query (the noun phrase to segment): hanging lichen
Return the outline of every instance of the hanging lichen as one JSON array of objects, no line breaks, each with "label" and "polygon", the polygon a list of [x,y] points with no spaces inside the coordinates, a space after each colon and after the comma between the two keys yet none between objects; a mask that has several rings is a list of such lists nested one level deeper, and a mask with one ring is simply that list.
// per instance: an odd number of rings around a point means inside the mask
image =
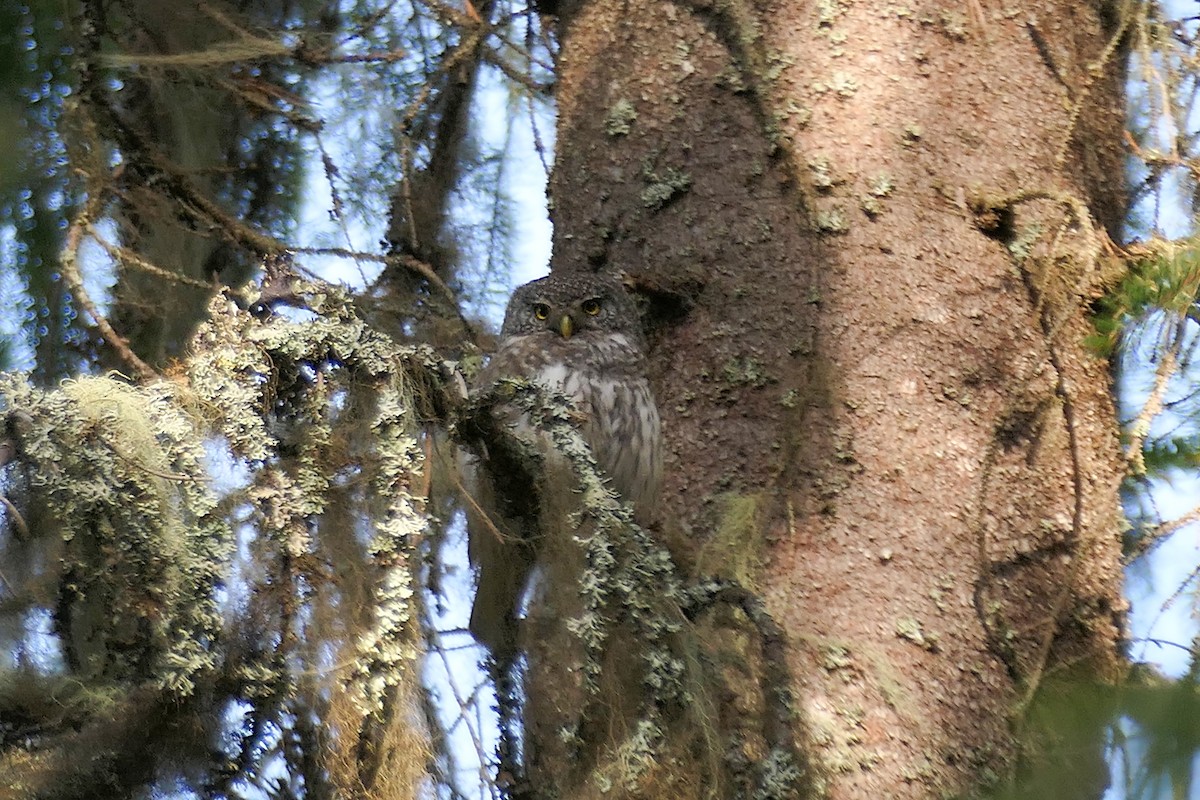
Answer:
[{"label": "hanging lichen", "polygon": [[20,461],[30,497],[46,517],[37,530],[41,535],[55,534],[60,557],[56,623],[66,659],[72,669],[87,680],[152,683],[178,696],[192,693],[198,676],[215,667],[214,643],[220,635],[221,619],[214,594],[233,539],[227,522],[216,513],[216,499],[205,473],[202,440],[193,420],[180,410],[178,387],[168,382],[137,388],[116,377],[81,378],[50,392],[30,388],[23,376],[4,375],[0,383],[11,428],[18,428]]},{"label": "hanging lichen", "polygon": [[[13,522],[39,574],[21,585],[23,607],[32,608],[54,594],[53,641],[64,657],[60,670],[106,703],[95,702],[61,732],[42,725],[37,751],[77,746],[81,727],[97,751],[62,773],[51,759],[27,758],[12,750],[0,755],[0,768],[30,786],[112,785],[114,765],[129,753],[117,719],[167,707],[171,727],[220,732],[233,772],[223,771],[217,784],[258,780],[269,759],[281,759],[310,786],[325,785],[335,792],[374,786],[409,796],[425,773],[426,743],[418,718],[419,646],[412,557],[428,526],[420,495],[423,453],[417,410],[453,371],[425,349],[402,347],[367,327],[341,289],[296,281],[287,298],[296,313],[253,314],[220,295],[173,377],[135,386],[118,376],[80,379],[49,391],[32,388],[23,375],[0,377],[6,420],[10,495],[24,507]],[[0,685],[0,719],[23,702],[14,688],[20,680]],[[309,750],[283,746],[288,729],[311,739]],[[223,733],[230,700],[246,721]],[[310,728],[314,714],[326,727]]]}]

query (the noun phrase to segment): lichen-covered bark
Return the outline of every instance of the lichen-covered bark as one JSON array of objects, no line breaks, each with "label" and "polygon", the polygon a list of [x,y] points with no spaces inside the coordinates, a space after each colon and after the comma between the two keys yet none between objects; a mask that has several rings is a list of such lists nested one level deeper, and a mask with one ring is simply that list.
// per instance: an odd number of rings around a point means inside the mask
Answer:
[{"label": "lichen-covered bark", "polygon": [[791,640],[789,663],[807,737],[832,797],[922,797],[976,786],[1011,763],[1010,717],[1048,671],[1081,667],[1109,677],[1118,670],[1121,615],[1117,486],[1121,470],[1107,366],[1084,351],[1087,305],[1104,282],[1103,235],[1121,221],[1121,19],[1099,17],[1093,4],[910,4],[628,0],[563,8],[558,155],[552,184],[556,269],[617,268],[631,272],[654,301],[653,361],[669,450],[666,497],[658,529],[688,571],[729,576],[760,591]]}]

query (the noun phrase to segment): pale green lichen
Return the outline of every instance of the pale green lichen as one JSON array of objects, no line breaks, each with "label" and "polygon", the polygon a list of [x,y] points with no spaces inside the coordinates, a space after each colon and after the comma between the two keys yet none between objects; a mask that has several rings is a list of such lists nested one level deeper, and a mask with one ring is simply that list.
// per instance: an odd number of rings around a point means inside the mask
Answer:
[{"label": "pale green lichen", "polygon": [[848,99],[856,93],[859,87],[857,79],[845,71],[838,71],[833,73],[827,81],[815,81],[812,85],[813,91],[819,94],[835,93],[842,100]]},{"label": "pale green lichen", "polygon": [[865,214],[872,219],[876,219],[884,213],[886,209],[883,203],[876,197],[869,195],[864,195],[860,201],[860,207]]},{"label": "pale green lichen", "polygon": [[932,652],[937,650],[938,644],[938,635],[925,632],[919,621],[910,617],[898,619],[895,626],[895,632],[897,636]]},{"label": "pale green lichen", "polygon": [[[347,294],[337,287],[302,284],[298,287],[308,309],[320,314],[312,320],[296,322],[281,316],[260,324],[246,323],[240,337],[245,347],[259,349],[279,375],[291,375],[299,386],[279,388],[282,392],[300,390],[275,428],[299,427],[301,434],[287,470],[270,468],[261,471],[251,492],[268,535],[277,536],[284,551],[297,555],[314,549],[308,538],[313,525],[325,511],[333,469],[325,454],[331,448],[339,402],[347,402],[344,392],[367,393],[356,401],[374,408],[366,427],[373,445],[363,465],[371,487],[366,510],[372,531],[365,550],[375,569],[368,624],[357,635],[353,645],[352,691],[363,713],[380,712],[391,687],[413,681],[418,650],[414,617],[415,579],[410,566],[412,550],[428,530],[428,522],[411,490],[422,469],[423,458],[414,410],[415,396],[407,376],[411,362],[428,372],[450,372],[427,349],[403,347],[368,327],[356,313]],[[263,395],[251,399],[259,408],[268,403],[269,387],[255,380]],[[305,368],[320,374],[308,377]],[[246,426],[237,422],[234,431]]]},{"label": "pale green lichen", "polygon": [[707,708],[711,702],[700,697],[702,680],[679,650],[676,637],[685,623],[680,608],[683,597],[681,580],[669,554],[649,533],[634,523],[631,510],[609,488],[577,426],[575,413],[566,397],[520,381],[500,381],[494,392],[527,417],[531,428],[546,437],[556,454],[567,462],[578,483],[580,506],[568,522],[575,542],[584,552],[584,568],[578,577],[577,588],[584,607],[580,615],[566,622],[569,630],[578,637],[585,651],[581,668],[585,690],[594,698],[600,691],[605,652],[615,619],[629,623],[639,642],[642,667],[641,681],[648,699],[633,735],[618,748],[616,772],[597,771],[593,780],[631,786],[656,759],[662,744],[662,708],[674,707]]},{"label": "pale green lichen", "polygon": [[632,102],[626,98],[619,98],[609,110],[606,116],[604,125],[605,133],[612,137],[628,135],[632,130],[632,126],[638,115]]},{"label": "pale green lichen", "polygon": [[843,99],[847,99],[853,96],[857,92],[859,85],[856,78],[852,75],[843,71],[835,71],[831,77],[829,84],[829,89]]},{"label": "pale green lichen", "polygon": [[939,16],[939,22],[942,29],[950,39],[961,42],[966,41],[968,37],[967,18],[961,11],[953,10],[947,10],[941,12]]},{"label": "pale green lichen", "polygon": [[805,777],[805,770],[797,762],[794,754],[782,748],[773,748],[757,767],[757,786],[752,796],[757,800],[781,800],[797,797]]},{"label": "pale green lichen", "polygon": [[848,3],[844,0],[818,0],[816,6],[819,28],[831,28],[838,19],[845,13]]},{"label": "pale green lichen", "polygon": [[849,649],[843,646],[830,644],[821,648],[822,666],[829,672],[850,667],[853,663]]},{"label": "pale green lichen", "polygon": [[882,215],[886,209],[883,199],[891,195],[895,187],[892,177],[886,173],[879,173],[871,178],[868,183],[867,194],[862,196],[860,206],[867,215],[873,219]]},{"label": "pale green lichen", "polygon": [[770,50],[765,53],[764,58],[766,65],[763,73],[763,77],[766,81],[771,82],[778,80],[779,78],[787,68],[795,64],[795,57],[785,52]]},{"label": "pale green lichen", "polygon": [[820,233],[838,234],[847,232],[849,228],[849,223],[845,213],[840,207],[835,205],[828,208],[817,210],[814,215],[814,226]]},{"label": "pale green lichen", "polygon": [[[302,566],[320,556],[323,525],[339,470],[351,470],[365,478],[357,512],[369,533],[364,550],[370,585],[352,587],[368,605],[369,615],[345,609],[350,625],[351,682],[334,675],[338,685],[351,691],[365,714],[381,711],[390,686],[416,684],[418,652],[412,552],[428,527],[414,492],[423,466],[412,374],[444,389],[458,380],[454,367],[421,348],[403,347],[369,328],[357,314],[344,289],[295,280],[291,293],[314,317],[298,322],[281,315],[259,319],[218,295],[193,342],[181,372],[172,379],[135,386],[113,377],[83,378],[51,391],[33,389],[22,375],[0,375],[0,397],[18,432],[22,478],[32,499],[53,512],[53,524],[36,532],[61,539],[59,636],[78,677],[88,681],[147,683],[184,698],[220,666],[225,621],[219,602],[232,568],[235,538],[230,518],[232,510],[266,562],[257,566],[272,591],[296,590],[296,602],[309,603],[325,591]],[[271,633],[281,643],[233,669],[243,698],[267,702],[298,690],[285,649],[300,631],[282,628]],[[231,509],[221,505],[208,471],[210,449],[246,475]],[[366,442],[344,452],[348,441]]]},{"label": "pale green lichen", "polygon": [[831,163],[827,157],[822,155],[812,155],[807,161],[813,185],[818,191],[827,192],[833,188],[837,182],[833,175]]},{"label": "pale green lichen", "polygon": [[419,653],[413,634],[414,576],[409,566],[412,547],[428,533],[428,518],[419,510],[410,486],[422,462],[422,452],[417,437],[410,392],[401,379],[404,373],[396,372],[379,399],[371,430],[376,436],[378,461],[372,483],[376,496],[386,500],[383,512],[376,521],[374,534],[368,545],[368,553],[381,572],[372,609],[373,622],[358,640],[357,675],[363,687],[362,701],[367,709],[382,709],[388,689],[411,677]]},{"label": "pale green lichen", "polygon": [[671,166],[660,172],[647,169],[643,171],[643,177],[648,184],[641,194],[641,200],[644,207],[654,210],[660,209],[677,196],[689,190],[692,183],[692,177],[685,172],[676,169]]},{"label": "pale green lichen", "polygon": [[805,127],[811,121],[812,115],[812,110],[808,107],[798,103],[793,99],[789,99],[783,108],[774,112],[775,118],[777,122],[782,122],[786,120],[792,120],[798,127]]},{"label": "pale green lichen", "polygon": [[1006,242],[1006,246],[1012,256],[1018,263],[1023,262],[1029,258],[1034,246],[1040,239],[1044,231],[1043,225],[1039,222],[1033,222],[1020,228],[1012,238]]},{"label": "pale green lichen", "polygon": [[720,375],[723,381],[730,387],[741,387],[760,388],[776,380],[760,360],[752,356],[731,357],[722,364]]},{"label": "pale green lichen", "polygon": [[749,91],[749,87],[745,80],[742,69],[736,63],[728,65],[716,74],[714,82],[717,87],[726,89],[735,94],[741,94]]},{"label": "pale green lichen", "polygon": [[179,697],[192,693],[199,677],[216,666],[211,643],[221,634],[222,620],[213,594],[231,549],[232,535],[226,522],[216,513],[216,499],[206,480],[203,440],[194,420],[180,410],[177,385],[165,382],[137,388],[116,377],[91,377],[65,383],[58,391],[33,389],[23,375],[0,375],[0,392],[9,415],[19,415],[21,459],[31,495],[53,516],[53,532],[63,543],[60,562],[60,634],[82,677],[103,682],[151,681]]}]

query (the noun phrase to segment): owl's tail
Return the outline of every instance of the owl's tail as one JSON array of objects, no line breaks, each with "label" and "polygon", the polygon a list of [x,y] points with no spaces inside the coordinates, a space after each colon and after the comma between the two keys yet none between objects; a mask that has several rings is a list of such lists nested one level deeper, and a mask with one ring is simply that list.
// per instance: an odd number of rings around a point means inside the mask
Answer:
[{"label": "owl's tail", "polygon": [[469,623],[470,631],[477,641],[487,647],[498,663],[507,663],[515,656],[518,640],[518,613],[533,561],[529,546],[523,542],[500,542],[489,532],[480,533],[471,530],[471,558],[478,568],[477,587]]}]

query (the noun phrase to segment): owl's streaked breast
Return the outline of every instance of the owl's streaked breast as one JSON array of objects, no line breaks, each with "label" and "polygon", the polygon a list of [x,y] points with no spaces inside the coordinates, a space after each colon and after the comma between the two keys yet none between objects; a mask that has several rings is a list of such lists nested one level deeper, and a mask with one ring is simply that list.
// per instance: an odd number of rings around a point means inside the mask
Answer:
[{"label": "owl's streaked breast", "polygon": [[639,347],[622,333],[600,333],[568,339],[540,334],[512,337],[495,356],[481,377],[490,383],[502,377],[524,378],[569,396],[585,419],[580,429],[615,490],[634,506],[642,523],[648,521],[658,493],[662,470],[660,417],[645,373],[645,359]]}]

